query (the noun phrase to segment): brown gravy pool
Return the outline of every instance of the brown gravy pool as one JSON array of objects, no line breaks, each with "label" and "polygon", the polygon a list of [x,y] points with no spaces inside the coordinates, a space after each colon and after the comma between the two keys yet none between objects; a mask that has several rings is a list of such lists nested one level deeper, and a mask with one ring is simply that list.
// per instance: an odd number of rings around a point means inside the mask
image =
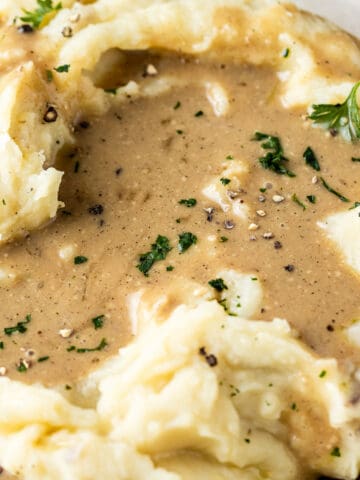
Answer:
[{"label": "brown gravy pool", "polygon": [[[227,89],[231,102],[228,116],[216,118],[201,86],[178,87],[154,99],[131,99],[99,120],[88,119],[80,124],[76,147],[65,153],[59,161],[59,168],[66,170],[60,195],[66,206],[53,223],[19,243],[6,246],[0,251],[1,265],[10,268],[21,277],[16,286],[0,289],[0,300],[2,307],[0,365],[6,367],[9,377],[27,382],[38,381],[48,385],[59,384],[67,388],[131,339],[126,303],[128,295],[142,287],[156,286],[166,291],[168,285],[180,278],[188,278],[205,285],[222,269],[231,268],[256,275],[264,287],[264,302],[255,318],[269,320],[276,316],[286,318],[309,346],[321,355],[335,357],[342,363],[349,360],[359,363],[360,353],[345,341],[342,330],[359,316],[359,280],[327,241],[315,223],[332,213],[349,207],[312,180],[315,171],[305,165],[302,155],[307,146],[311,146],[318,156],[322,175],[330,185],[354,201],[360,200],[358,178],[360,165],[350,161],[352,156],[359,156],[355,147],[307,125],[302,117],[303,112],[286,111],[272,98],[277,78],[270,71],[229,65],[209,65],[173,58],[151,57],[160,74],[173,73],[179,78],[218,81]],[[201,189],[222,172],[222,164],[229,154],[249,164],[250,174],[241,197],[251,210],[248,222],[226,215],[202,195]],[[136,267],[140,254],[148,251],[158,234],[167,236],[175,247],[178,234],[190,231],[198,236],[198,244],[180,256],[174,247],[165,261],[157,263],[146,278]],[[256,130],[280,137],[291,169],[298,176],[289,178],[263,169],[257,160],[263,153],[259,143],[251,140]],[[26,332],[5,336],[3,329],[23,321],[27,314],[32,316]],[[289,199],[279,204],[272,202],[273,194],[290,195],[294,193],[307,205],[305,211]],[[68,262],[59,258],[59,248],[74,244],[74,252]],[[102,351],[79,353],[70,348],[95,348],[104,337],[108,345]],[[144,59],[135,56],[136,78],[142,82]],[[197,198],[197,205],[192,209],[178,204],[179,199]],[[21,358],[28,360],[32,367],[20,373],[17,367]],[[64,328],[73,328],[74,334],[67,340],[57,333]],[[103,327],[95,330],[92,319],[104,314]],[[204,208],[216,207],[212,221],[208,221]],[[89,261],[75,266],[74,256],[85,256]],[[260,225],[259,231],[249,233],[248,226],[252,221]],[[231,231],[224,228],[224,220],[234,220],[235,226]],[[306,201],[306,195],[316,195],[317,202],[313,205]],[[263,219],[255,214],[260,208],[267,213]],[[270,231],[274,238],[266,240],[261,235]],[[289,273],[285,267],[291,264],[295,269]],[[258,190],[270,183],[265,193]],[[215,241],[209,242],[208,236],[215,236]],[[222,235],[229,241],[220,242]],[[39,363],[41,357],[50,357]]]}]

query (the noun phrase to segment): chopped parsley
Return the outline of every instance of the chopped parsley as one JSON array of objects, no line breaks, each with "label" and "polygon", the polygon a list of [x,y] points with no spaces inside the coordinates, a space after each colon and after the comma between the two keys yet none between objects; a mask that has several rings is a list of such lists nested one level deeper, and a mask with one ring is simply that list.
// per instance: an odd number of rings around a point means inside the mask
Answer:
[{"label": "chopped parsley", "polygon": [[227,285],[225,284],[223,279],[221,278],[218,278],[211,280],[207,283],[212,287],[216,290],[216,291],[221,292],[228,289]]},{"label": "chopped parsley", "polygon": [[223,243],[228,241],[228,237],[225,236],[221,236],[220,238],[220,242]]},{"label": "chopped parsley", "polygon": [[183,253],[189,249],[192,245],[197,243],[197,236],[190,232],[185,232],[179,235],[178,247],[179,253]]},{"label": "chopped parsley", "polygon": [[290,54],[290,50],[289,48],[285,48],[282,52],[282,54],[281,54],[283,58],[288,58]]},{"label": "chopped parsley", "polygon": [[78,256],[74,257],[74,264],[77,265],[85,263],[88,261],[88,258],[84,256]]},{"label": "chopped parsley", "polygon": [[47,69],[46,72],[45,70],[47,82],[49,82],[50,83],[53,79],[53,75],[52,71]]},{"label": "chopped parsley", "polygon": [[44,356],[37,359],[39,360],[36,360],[40,363],[44,362],[48,360],[49,360],[50,357],[48,356]]},{"label": "chopped parsley", "polygon": [[304,158],[306,164],[313,168],[314,170],[319,171],[320,171],[320,165],[314,152],[311,147],[307,147],[307,148],[303,154],[303,158]]},{"label": "chopped parsley", "polygon": [[294,193],[291,198],[293,202],[300,206],[303,210],[306,210],[306,207],[304,203],[299,199],[295,193]]},{"label": "chopped parsley", "polygon": [[164,260],[172,248],[167,237],[160,235],[159,234],[156,240],[151,246],[151,250],[150,251],[139,256],[139,263],[136,267],[146,276],[148,276],[148,272],[156,261]]},{"label": "chopped parsley", "polygon": [[178,135],[182,135],[184,133],[183,130],[179,129],[177,129],[176,132]]},{"label": "chopped parsley", "polygon": [[104,92],[114,95],[116,95],[118,89],[116,88],[108,88],[103,90],[106,91]]},{"label": "chopped parsley", "polygon": [[38,7],[33,11],[29,11],[23,8],[23,12],[26,14],[20,18],[20,20],[27,23],[32,25],[32,27],[36,29],[39,28],[44,19],[47,14],[58,11],[62,8],[62,4],[60,2],[53,6],[53,0],[37,0]]},{"label": "chopped parsley", "polygon": [[360,202],[356,201],[353,205],[353,206],[348,209],[351,210],[359,207],[360,206]]},{"label": "chopped parsley", "polygon": [[360,158],[354,157],[352,157],[351,161],[352,159],[352,162],[360,162]]},{"label": "chopped parsley", "polygon": [[103,338],[99,344],[99,345],[93,348],[80,348],[75,346],[71,346],[68,348],[67,349],[68,352],[72,351],[76,351],[78,353],[84,353],[91,352],[102,351],[108,344],[105,338]]},{"label": "chopped parsley", "polygon": [[193,207],[197,204],[197,200],[193,198],[188,198],[190,199],[182,199],[178,202],[179,204],[184,205],[189,208]]},{"label": "chopped parsley", "polygon": [[166,267],[166,271],[170,271],[169,272],[174,270],[175,267],[171,265],[169,265]]},{"label": "chopped parsley", "polygon": [[4,343],[2,340],[0,343],[0,349],[4,349]]},{"label": "chopped parsley", "polygon": [[292,409],[290,410],[297,411],[298,410],[297,405],[296,403],[292,403],[290,407]]},{"label": "chopped parsley", "polygon": [[327,372],[326,370],[322,370],[319,375],[319,378],[324,378],[326,376]]},{"label": "chopped parsley", "polygon": [[179,109],[181,106],[181,102],[179,101],[177,101],[173,108],[175,110]]},{"label": "chopped parsley", "polygon": [[70,68],[70,64],[65,64],[54,68],[55,71],[59,73],[68,73]]},{"label": "chopped parsley", "polygon": [[262,157],[258,159],[260,163],[264,169],[268,169],[278,174],[282,175],[286,175],[290,177],[295,177],[296,175],[285,167],[285,162],[288,162],[288,160],[283,154],[283,149],[279,138],[277,137],[266,134],[260,132],[256,132],[253,139],[256,141],[262,141],[261,147],[265,150],[270,150]]},{"label": "chopped parsley", "polygon": [[336,457],[341,457],[341,452],[339,447],[337,446],[335,447],[334,447],[330,454],[331,456]]},{"label": "chopped parsley", "polygon": [[30,323],[31,319],[31,315],[29,314],[27,314],[24,321],[18,322],[15,326],[9,327],[5,327],[4,329],[4,333],[9,336],[13,335],[12,334],[17,332],[22,334],[26,332],[27,330],[26,324]]},{"label": "chopped parsley", "polygon": [[28,369],[27,365],[21,360],[18,366],[17,367],[17,371],[23,373],[21,372],[26,372]]},{"label": "chopped parsley", "polygon": [[330,130],[340,131],[347,140],[355,141],[360,139],[360,108],[357,102],[357,92],[360,86],[360,81],[354,85],[344,103],[330,104],[317,104],[312,106],[313,111],[309,117],[316,124],[322,125],[325,128]]},{"label": "chopped parsley", "polygon": [[347,203],[351,201],[328,185],[326,181],[322,178],[324,177],[320,177],[320,179],[324,187],[331,193],[335,195],[342,201]]},{"label": "chopped parsley", "polygon": [[100,315],[98,316],[91,319],[93,320],[91,320],[94,326],[95,330],[99,329],[103,327],[104,321],[105,316],[104,315]]},{"label": "chopped parsley", "polygon": [[309,202],[313,204],[317,203],[316,202],[316,196],[314,195],[309,195],[306,197]]},{"label": "chopped parsley", "polygon": [[225,186],[229,184],[231,181],[230,179],[222,177],[221,179],[220,177],[220,182]]},{"label": "chopped parsley", "polygon": [[194,116],[197,117],[203,116],[204,114],[205,113],[201,110],[200,110],[196,112]]},{"label": "chopped parsley", "polygon": [[226,156],[226,160],[233,160],[234,159],[233,155],[230,154]]}]

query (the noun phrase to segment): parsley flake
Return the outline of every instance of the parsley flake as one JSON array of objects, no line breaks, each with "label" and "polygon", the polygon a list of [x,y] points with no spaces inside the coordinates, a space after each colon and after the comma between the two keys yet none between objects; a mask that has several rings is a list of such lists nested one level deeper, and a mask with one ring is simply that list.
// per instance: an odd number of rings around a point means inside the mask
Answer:
[{"label": "parsley flake", "polygon": [[31,319],[31,315],[29,314],[27,314],[24,321],[18,322],[15,326],[9,327],[5,327],[4,329],[4,333],[9,336],[13,335],[12,334],[17,332],[22,334],[26,332],[27,330],[26,324],[30,323]]},{"label": "parsley flake", "polygon": [[156,240],[151,246],[151,249],[148,253],[140,254],[139,259],[139,263],[136,267],[146,276],[148,276],[148,272],[156,261],[164,260],[172,248],[167,237],[160,235],[159,234]]},{"label": "parsley flake", "polygon": [[197,200],[193,198],[188,198],[190,199],[182,199],[178,202],[179,204],[184,205],[189,208],[193,207],[197,204]]},{"label": "parsley flake", "polygon": [[304,203],[299,199],[295,193],[294,193],[291,198],[293,202],[300,206],[303,210],[306,210],[306,207]]},{"label": "parsley flake", "polygon": [[70,64],[66,64],[56,67],[54,67],[54,70],[59,73],[68,73],[70,68]]},{"label": "parsley flake", "polygon": [[324,177],[320,177],[320,179],[324,187],[331,193],[337,196],[341,201],[346,203],[350,202],[350,200],[328,185],[326,181],[322,178]]},{"label": "parsley flake", "polygon": [[221,179],[220,177],[220,182],[225,186],[229,184],[231,181],[230,179],[222,177]]},{"label": "parsley flake", "polygon": [[98,316],[91,319],[93,320],[91,320],[94,326],[95,330],[99,329],[103,327],[104,321],[105,316],[104,315],[100,315]]},{"label": "parsley flake", "polygon": [[309,195],[306,197],[309,202],[313,204],[317,203],[316,202],[316,196],[314,195]]},{"label": "parsley flake", "polygon": [[67,351],[75,351],[78,353],[84,353],[91,352],[102,351],[108,344],[105,338],[103,338],[99,344],[99,345],[93,348],[81,348],[74,346],[70,346],[68,349],[67,347]]},{"label": "parsley flake", "polygon": [[216,291],[221,292],[228,289],[227,285],[225,284],[223,279],[221,278],[218,278],[211,280],[207,283],[212,287],[216,290]]},{"label": "parsley flake", "polygon": [[79,265],[87,262],[88,260],[88,258],[84,256],[77,256],[75,257],[74,258],[74,263],[75,265]]},{"label": "parsley flake", "polygon": [[186,251],[193,245],[197,243],[197,236],[190,232],[185,232],[179,235],[178,249],[180,253],[184,253]]},{"label": "parsley flake", "polygon": [[290,177],[295,177],[296,175],[291,171],[286,168],[284,162],[287,162],[288,160],[283,154],[283,149],[279,138],[271,135],[265,134],[260,132],[256,132],[254,136],[253,140],[262,142],[261,147],[265,150],[271,150],[262,157],[258,159],[260,163],[264,169],[268,169],[278,174],[282,175],[286,175]]},{"label": "parsley flake", "polygon": [[307,148],[303,154],[303,158],[304,158],[306,164],[313,168],[314,170],[319,171],[320,171],[320,165],[314,152],[311,148],[312,147],[307,147]]},{"label": "parsley flake", "polygon": [[341,457],[341,452],[339,447],[337,446],[335,447],[334,447],[330,454],[331,456],[336,457]]}]

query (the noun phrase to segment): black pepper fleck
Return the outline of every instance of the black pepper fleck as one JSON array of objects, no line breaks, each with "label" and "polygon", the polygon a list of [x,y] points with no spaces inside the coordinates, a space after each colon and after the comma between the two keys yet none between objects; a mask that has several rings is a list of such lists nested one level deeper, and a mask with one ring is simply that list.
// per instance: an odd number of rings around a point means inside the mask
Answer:
[{"label": "black pepper fleck", "polygon": [[334,331],[334,327],[330,324],[329,325],[328,324],[326,328],[329,332],[333,332]]},{"label": "black pepper fleck", "polygon": [[203,356],[206,356],[206,349],[205,347],[201,347],[199,350],[199,354]]},{"label": "black pepper fleck", "polygon": [[104,209],[104,208],[101,204],[97,204],[88,208],[88,212],[92,215],[101,215],[103,213]]},{"label": "black pepper fleck", "polygon": [[79,126],[83,129],[88,129],[90,127],[90,123],[89,122],[84,120],[85,121],[81,121],[79,124]]},{"label": "black pepper fleck", "polygon": [[205,359],[210,367],[215,367],[218,363],[218,361],[215,355],[211,354],[207,355],[206,355]]},{"label": "black pepper fleck", "polygon": [[285,266],[284,265],[284,269],[289,272],[293,272],[295,268],[294,265],[290,264],[289,264]]},{"label": "black pepper fleck", "polygon": [[118,176],[123,172],[123,168],[121,167],[120,167],[116,169],[115,172],[116,176]]},{"label": "black pepper fleck", "polygon": [[27,24],[20,25],[17,29],[19,33],[24,34],[33,33],[34,31],[33,27],[31,25]]}]

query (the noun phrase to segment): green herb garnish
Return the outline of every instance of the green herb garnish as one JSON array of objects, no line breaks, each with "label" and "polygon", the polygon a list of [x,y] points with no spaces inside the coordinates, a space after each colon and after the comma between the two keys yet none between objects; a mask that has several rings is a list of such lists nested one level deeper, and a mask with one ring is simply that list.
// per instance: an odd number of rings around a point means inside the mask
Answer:
[{"label": "green herb garnish", "polygon": [[0,343],[0,349],[4,349],[4,343],[2,340]]},{"label": "green herb garnish", "polygon": [[20,372],[26,372],[28,369],[27,365],[22,361],[20,361],[19,365],[17,367],[17,371]]},{"label": "green herb garnish", "polygon": [[105,316],[104,315],[100,315],[98,316],[91,319],[93,320],[91,320],[94,326],[95,330],[99,329],[103,327],[104,321]]},{"label": "green herb garnish", "polygon": [[116,95],[118,89],[116,88],[108,88],[103,90],[106,91],[104,92],[114,95]]},{"label": "green herb garnish", "polygon": [[175,267],[171,265],[169,265],[166,267],[166,271],[170,271],[169,272],[174,270]]},{"label": "green herb garnish", "polygon": [[36,360],[40,363],[44,362],[48,360],[49,360],[50,357],[48,356],[44,356],[37,359],[39,360]]},{"label": "green herb garnish", "polygon": [[67,349],[68,352],[72,351],[76,351],[78,353],[83,353],[100,351],[104,349],[108,344],[105,338],[103,338],[99,344],[99,345],[93,348],[79,348],[75,346],[72,346],[68,348]]},{"label": "green herb garnish", "polygon": [[233,160],[234,159],[233,155],[230,154],[226,156],[226,160]]},{"label": "green herb garnish", "polygon": [[359,201],[355,201],[357,202],[354,202],[353,206],[348,209],[351,210],[359,207],[360,206],[360,202]]},{"label": "green herb garnish", "polygon": [[322,370],[319,375],[319,378],[324,378],[326,376],[327,372],[326,370]]},{"label": "green herb garnish", "polygon": [[288,48],[287,48],[283,50],[282,53],[282,57],[284,58],[288,58],[290,53],[290,49]]},{"label": "green herb garnish", "polygon": [[309,202],[313,204],[317,203],[316,202],[316,196],[314,195],[309,195],[306,197]]},{"label": "green herb garnish", "polygon": [[150,251],[139,256],[139,263],[136,267],[147,277],[149,271],[155,262],[165,259],[168,253],[172,248],[170,245],[168,238],[164,236],[158,235],[156,241],[151,245],[151,249]]},{"label": "green herb garnish", "polygon": [[179,235],[178,247],[179,253],[183,253],[189,249],[192,245],[197,243],[197,236],[193,234],[190,232],[185,232]]},{"label": "green herb garnish", "polygon": [[62,8],[62,4],[58,3],[57,5],[53,5],[53,0],[37,0],[38,7],[33,11],[29,11],[23,8],[23,12],[26,14],[22,17],[20,17],[20,20],[27,23],[32,25],[36,30],[40,26],[45,16],[49,13],[54,12]]},{"label": "green herb garnish", "polygon": [[307,148],[303,154],[303,157],[307,165],[311,166],[314,170],[319,171],[320,171],[320,165],[314,152],[311,148],[312,147],[307,147]]},{"label": "green herb garnish", "polygon": [[322,178],[324,177],[320,177],[320,179],[324,187],[331,193],[335,195],[342,201],[347,203],[351,201],[338,192],[328,185],[326,181]]},{"label": "green herb garnish", "polygon": [[360,162],[360,158],[354,157],[352,157],[351,161],[352,159],[352,162]]},{"label": "green herb garnish", "polygon": [[330,454],[331,456],[336,457],[341,457],[341,452],[339,447],[337,446],[335,447],[334,447]]},{"label": "green herb garnish", "polygon": [[29,313],[27,316],[26,314],[25,320],[17,323],[16,326],[10,327],[5,327],[4,329],[4,333],[9,336],[13,335],[12,334],[17,332],[22,334],[26,332],[27,330],[26,324],[30,323],[31,319],[31,315]]},{"label": "green herb garnish", "polygon": [[179,101],[177,101],[173,108],[175,110],[179,109],[181,106],[181,102]]},{"label": "green herb garnish", "polygon": [[220,238],[220,242],[222,242],[223,243],[228,241],[228,237],[222,236]]},{"label": "green herb garnish", "polygon": [[360,86],[360,81],[353,86],[349,95],[342,104],[317,104],[312,106],[313,111],[309,117],[316,124],[320,124],[325,128],[337,131],[340,131],[345,139],[353,141],[360,139],[360,109],[357,100],[357,92]]},{"label": "green herb garnish", "polygon": [[70,64],[65,64],[54,68],[55,71],[59,73],[65,73],[69,72],[70,66]]},{"label": "green herb garnish", "polygon": [[229,184],[231,181],[230,179],[222,177],[221,179],[220,177],[220,182],[225,186]]},{"label": "green herb garnish", "polygon": [[207,283],[212,287],[216,290],[216,291],[221,292],[228,289],[227,285],[225,284],[223,279],[221,278],[218,278],[211,280]]},{"label": "green herb garnish", "polygon": [[181,199],[178,203],[182,205],[184,205],[189,208],[192,207],[193,207],[197,204],[197,200],[193,198],[188,198],[190,199]]},{"label": "green herb garnish", "polygon": [[204,114],[205,113],[201,110],[200,110],[196,112],[194,116],[197,117],[203,116]]},{"label": "green herb garnish", "polygon": [[74,257],[74,264],[77,265],[85,263],[88,261],[88,258],[84,256],[78,256]]},{"label": "green herb garnish", "polygon": [[182,135],[184,133],[183,130],[179,129],[177,129],[176,132],[178,135]]},{"label": "green herb garnish", "polygon": [[285,167],[284,162],[287,162],[288,160],[283,154],[283,150],[279,138],[266,134],[260,132],[256,132],[254,136],[254,141],[263,141],[261,147],[265,150],[273,150],[268,152],[262,157],[258,159],[263,168],[268,169],[278,174],[282,175],[286,175],[290,177],[295,177],[296,175]]},{"label": "green herb garnish", "polygon": [[52,82],[53,78],[53,74],[52,71],[47,69],[46,72],[45,70],[47,82],[50,82],[48,83]]},{"label": "green herb garnish", "polygon": [[306,207],[304,203],[299,199],[295,193],[294,193],[291,198],[293,202],[300,206],[304,210],[306,210]]}]

